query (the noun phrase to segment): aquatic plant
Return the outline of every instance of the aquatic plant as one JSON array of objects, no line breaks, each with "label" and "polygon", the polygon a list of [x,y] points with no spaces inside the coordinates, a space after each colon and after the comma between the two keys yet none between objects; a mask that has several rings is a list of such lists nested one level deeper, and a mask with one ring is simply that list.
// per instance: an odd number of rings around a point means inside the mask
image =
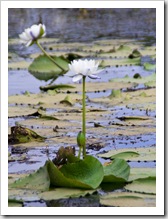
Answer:
[{"label": "aquatic plant", "polygon": [[49,55],[48,54],[43,48],[39,42],[38,40],[46,35],[46,28],[44,24],[41,24],[37,25],[33,25],[29,28],[25,29],[26,30],[19,35],[19,36],[21,40],[21,42],[25,44],[27,47],[33,45],[35,42],[37,45],[46,56],[58,67],[63,71],[65,71],[53,58]]},{"label": "aquatic plant", "polygon": [[[73,82],[76,82],[82,79],[82,85],[83,83],[82,90],[82,111],[83,109],[82,118],[82,132],[79,132],[78,136],[77,137],[77,141],[79,148],[80,148],[79,153],[80,154],[81,149],[82,146],[83,150],[83,157],[87,156],[86,155],[86,107],[85,100],[86,102],[85,91],[85,81],[87,76],[92,79],[97,79],[101,78],[97,76],[98,73],[102,71],[103,70],[98,70],[99,62],[95,63],[97,62],[94,60],[90,60],[86,59],[84,60],[75,60],[70,63],[72,64],[69,64],[69,70],[66,75],[72,77]],[[79,157],[81,156],[79,154]]]}]

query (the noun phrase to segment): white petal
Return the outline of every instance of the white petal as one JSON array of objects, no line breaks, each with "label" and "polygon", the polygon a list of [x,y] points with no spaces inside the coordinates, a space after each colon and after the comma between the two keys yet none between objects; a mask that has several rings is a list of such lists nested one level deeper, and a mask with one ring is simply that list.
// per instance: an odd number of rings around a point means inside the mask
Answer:
[{"label": "white petal", "polygon": [[41,26],[39,25],[32,25],[30,29],[32,30],[30,30],[32,34],[35,39],[39,37],[40,31]]},{"label": "white petal", "polygon": [[25,30],[25,34],[26,34],[28,38],[33,40],[33,38],[30,33],[32,31],[30,30],[32,29],[28,28],[26,29]]},{"label": "white petal", "polygon": [[98,76],[93,74],[92,75],[88,75],[89,78],[94,79],[102,79]]},{"label": "white petal", "polygon": [[74,76],[72,80],[74,81],[72,82],[76,82],[82,79],[82,75],[78,75]]},{"label": "white petal", "polygon": [[30,39],[24,31],[23,33],[19,35],[20,39],[24,41],[29,41]]}]

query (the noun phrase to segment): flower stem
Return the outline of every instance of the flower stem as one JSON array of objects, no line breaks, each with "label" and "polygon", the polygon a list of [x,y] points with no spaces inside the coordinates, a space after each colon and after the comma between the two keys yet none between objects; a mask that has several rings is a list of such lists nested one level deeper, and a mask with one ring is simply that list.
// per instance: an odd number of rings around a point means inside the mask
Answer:
[{"label": "flower stem", "polygon": [[58,67],[64,72],[66,71],[58,64],[57,63],[51,56],[47,54],[47,53],[43,48],[38,41],[37,39],[36,42],[37,45],[46,56]]},{"label": "flower stem", "polygon": [[84,140],[83,153],[83,159],[86,155],[86,117],[85,102],[85,97],[86,99],[85,94],[85,82],[86,76],[83,76],[83,95],[82,102],[83,108],[82,123],[82,131],[84,136]]},{"label": "flower stem", "polygon": [[78,158],[80,159],[81,156],[81,152],[82,148],[80,146],[79,149]]}]

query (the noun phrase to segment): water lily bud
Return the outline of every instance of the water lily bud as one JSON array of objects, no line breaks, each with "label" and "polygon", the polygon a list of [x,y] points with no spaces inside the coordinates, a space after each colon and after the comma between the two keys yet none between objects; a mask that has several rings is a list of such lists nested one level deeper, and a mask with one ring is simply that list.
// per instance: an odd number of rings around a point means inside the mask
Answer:
[{"label": "water lily bud", "polygon": [[83,132],[80,131],[77,136],[77,143],[79,147],[84,147],[85,145],[85,137],[83,133]]},{"label": "water lily bud", "polygon": [[32,45],[34,42],[42,37],[44,37],[46,34],[46,28],[44,24],[41,24],[37,25],[33,25],[29,28],[25,29],[26,30],[19,35],[19,36],[21,40],[22,43],[26,44],[27,47]]}]

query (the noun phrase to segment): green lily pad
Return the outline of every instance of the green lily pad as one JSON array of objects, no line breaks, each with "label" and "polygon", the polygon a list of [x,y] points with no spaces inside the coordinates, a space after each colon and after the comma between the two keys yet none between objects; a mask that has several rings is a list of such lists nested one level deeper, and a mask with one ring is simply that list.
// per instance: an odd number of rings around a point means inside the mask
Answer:
[{"label": "green lily pad", "polygon": [[78,188],[91,189],[95,189],[99,186],[102,181],[104,173],[102,164],[95,158],[91,156],[86,156],[84,160],[80,160],[74,163],[69,163],[64,165],[59,169],[52,163],[54,162],[48,161],[47,164],[48,172],[50,177],[50,181],[52,186],[61,187],[71,187]]},{"label": "green lily pad", "polygon": [[53,190],[43,192],[39,194],[39,197],[44,200],[46,201],[53,200],[57,200],[61,199],[72,198],[84,196],[88,194],[91,194],[95,192],[95,190],[86,190],[82,189],[66,188],[58,188],[54,189],[51,189]]},{"label": "green lily pad", "polygon": [[131,59],[127,58],[117,59],[104,59],[100,64],[101,67],[112,66],[116,66],[116,67],[124,65],[140,65],[140,59],[139,57],[137,58]]},{"label": "green lily pad", "polygon": [[129,83],[144,84],[148,85],[149,82],[153,84],[151,85],[155,85],[156,83],[156,73],[154,73],[150,75],[145,77],[137,78],[132,77],[134,78],[132,78],[128,76],[126,76],[123,78],[118,78],[112,79],[109,81],[116,82],[124,82],[128,83],[129,81]]},{"label": "green lily pad", "polygon": [[142,56],[140,52],[136,49],[135,48],[129,56],[129,58],[133,59],[136,58],[141,57]]},{"label": "green lily pad", "polygon": [[144,117],[138,116],[121,116],[123,117],[118,117],[116,118],[123,121],[132,120],[147,120],[151,118],[147,117],[142,116]]},{"label": "green lily pad", "polygon": [[113,89],[109,97],[110,99],[114,98],[118,98],[122,97],[121,90],[115,90]]},{"label": "green lily pad", "polygon": [[41,199],[38,196],[38,195],[40,192],[39,190],[25,189],[21,189],[15,188],[11,189],[11,187],[8,191],[8,200],[14,202],[32,201],[38,201]]},{"label": "green lily pad", "polygon": [[156,196],[154,195],[141,194],[130,192],[113,192],[115,193],[108,194],[100,197],[100,202],[101,204],[106,206],[121,207],[155,207],[156,205]]},{"label": "green lily pad", "polygon": [[140,160],[141,161],[152,161],[156,159],[156,151],[155,147],[150,147],[152,148],[138,148],[124,149],[112,150],[104,154],[100,154],[98,155],[99,157],[108,158],[114,159],[116,157],[121,158],[127,160],[136,161]]},{"label": "green lily pad", "polygon": [[44,191],[49,189],[50,183],[49,175],[47,169],[46,165],[44,165],[44,166],[40,168],[34,173],[30,174],[27,176],[17,180],[13,183],[9,184],[9,188],[29,189],[33,190],[37,190]]},{"label": "green lily pad", "polygon": [[70,106],[73,106],[73,103],[71,98],[68,94],[64,99],[65,100],[61,100],[60,103]]},{"label": "green lily pad", "polygon": [[40,80],[48,81],[48,80],[56,78],[61,75],[67,71],[68,71],[68,63],[69,63],[65,58],[61,57],[52,56],[52,57],[56,62],[60,66],[65,70],[64,72],[57,66],[47,57],[45,55],[41,55],[34,59],[34,60],[31,64],[28,69],[31,74],[35,77]]},{"label": "green lily pad", "polygon": [[130,51],[131,49],[129,46],[125,45],[120,45],[118,49],[116,50],[121,51]]},{"label": "green lily pad", "polygon": [[25,155],[14,156],[8,155],[8,162],[21,161],[22,161],[26,160],[27,156]]},{"label": "green lily pad", "polygon": [[145,63],[144,64],[144,69],[148,71],[156,69],[156,65],[155,64]]},{"label": "green lily pad", "polygon": [[123,152],[116,154],[112,156],[111,155],[111,159],[117,158],[124,159],[130,159],[130,158],[139,156],[139,153],[134,152],[130,151],[126,151],[128,152]]},{"label": "green lily pad", "polygon": [[51,90],[55,90],[70,89],[75,88],[75,86],[64,84],[60,84],[56,85],[58,84],[52,84],[54,85],[40,86],[40,90],[46,91]]},{"label": "green lily pad", "polygon": [[111,182],[126,182],[128,179],[130,172],[130,167],[127,163],[127,162],[122,159],[120,159],[116,158],[112,163],[106,166],[104,166],[104,176],[103,181],[104,183]]},{"label": "green lily pad", "polygon": [[125,189],[133,192],[137,192],[151,194],[156,194],[156,177],[146,177],[148,178],[139,179],[135,180],[131,183],[125,186]]},{"label": "green lily pad", "polygon": [[130,171],[130,173],[128,181],[130,182],[134,180],[143,178],[152,177],[156,177],[156,168],[131,168]]}]

